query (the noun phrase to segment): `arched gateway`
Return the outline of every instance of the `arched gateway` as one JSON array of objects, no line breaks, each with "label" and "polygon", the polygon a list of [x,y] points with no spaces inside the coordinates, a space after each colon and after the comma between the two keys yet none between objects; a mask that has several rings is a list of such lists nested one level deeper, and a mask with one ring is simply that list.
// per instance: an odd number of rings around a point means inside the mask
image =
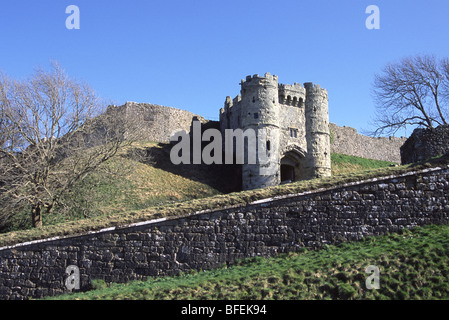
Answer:
[{"label": "arched gateway", "polygon": [[281,183],[287,183],[297,181],[305,178],[303,167],[303,163],[305,158],[306,153],[299,147],[295,145],[290,145],[283,151],[280,163]]}]

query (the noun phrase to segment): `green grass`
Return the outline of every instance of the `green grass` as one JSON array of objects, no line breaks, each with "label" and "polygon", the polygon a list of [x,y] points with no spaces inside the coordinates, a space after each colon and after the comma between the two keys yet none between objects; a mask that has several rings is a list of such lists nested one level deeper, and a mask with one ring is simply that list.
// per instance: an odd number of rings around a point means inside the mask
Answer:
[{"label": "green grass", "polygon": [[119,156],[111,161],[107,162],[101,171],[95,172],[84,181],[76,186],[76,189],[72,192],[71,197],[79,202],[86,203],[85,207],[89,207],[92,217],[131,211],[129,210],[140,210],[152,206],[160,205],[194,199],[207,197],[219,194],[220,192],[207,184],[199,181],[195,181],[187,178],[145,163],[139,162],[129,158]]},{"label": "green grass", "polygon": [[332,174],[337,175],[354,172],[381,168],[392,166],[398,164],[391,162],[378,160],[362,158],[360,157],[341,154],[331,153],[331,160]]},{"label": "green grass", "polygon": [[[92,300],[140,300],[189,299],[225,300],[229,299],[248,300],[277,299],[281,300],[298,299],[387,299],[449,299],[449,226],[429,226],[407,230],[392,235],[367,238],[359,242],[347,243],[314,251],[305,249],[300,253],[294,253],[271,258],[262,258],[258,257],[242,261],[231,267],[225,267],[210,271],[196,272],[179,276],[130,282],[126,284],[107,284],[102,280],[93,281],[97,289],[84,293],[70,294],[47,299]],[[365,282],[367,277],[365,270],[368,265],[374,265],[380,268],[380,289],[367,290]]]},{"label": "green grass", "polygon": [[[222,193],[203,181],[193,180],[157,167],[150,163],[141,162],[125,155],[129,148],[124,150],[117,156],[104,163],[98,170],[93,172],[85,179],[77,183],[70,192],[61,199],[64,205],[57,206],[51,214],[43,214],[43,225],[48,226],[89,218],[106,217],[112,215],[117,215],[134,210],[140,210],[150,207],[175,203],[193,199],[199,199]],[[17,212],[10,221],[9,226],[4,229],[8,231],[18,231],[32,228],[29,209],[21,212]],[[158,144],[149,142],[139,142],[134,144],[132,148],[142,149],[147,147],[158,148]]]}]

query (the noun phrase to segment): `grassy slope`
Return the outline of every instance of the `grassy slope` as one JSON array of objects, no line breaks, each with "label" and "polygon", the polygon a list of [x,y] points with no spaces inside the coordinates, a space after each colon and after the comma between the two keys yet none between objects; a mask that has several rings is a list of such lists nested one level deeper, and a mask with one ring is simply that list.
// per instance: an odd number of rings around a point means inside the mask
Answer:
[{"label": "grassy slope", "polygon": [[[427,226],[411,230],[404,230],[399,234],[367,238],[359,242],[327,247],[317,251],[307,251],[270,258],[255,258],[244,261],[232,267],[172,277],[131,282],[127,284],[114,284],[109,286],[99,281],[94,282],[98,289],[90,292],[66,295],[50,299],[130,299],[134,300],[147,299],[213,299],[217,300],[234,299],[354,299],[449,299],[449,226]],[[365,270],[368,265],[374,265],[380,268],[380,290],[368,290],[365,283],[367,276]]]},{"label": "grassy slope", "polygon": [[[88,218],[106,217],[112,215],[117,215],[134,210],[139,210],[153,206],[170,204],[183,201],[207,197],[220,194],[218,190],[203,181],[193,180],[157,167],[152,163],[147,163],[138,157],[134,158],[126,155],[130,148],[121,151],[118,156],[111,159],[90,175],[83,181],[78,183],[64,201],[67,207],[57,207],[51,215],[43,214],[43,222],[45,226],[53,225]],[[29,211],[16,214],[12,222],[11,231],[17,231],[23,229],[31,229]],[[151,148],[158,149],[158,144],[150,142],[140,142],[134,144],[133,149]]]},{"label": "grassy slope", "polygon": [[331,159],[332,175],[338,175],[345,174],[359,171],[375,169],[387,167],[391,166],[396,164],[392,162],[384,161],[369,159],[353,156],[331,153]]},{"label": "grassy slope", "polygon": [[[137,161],[127,157],[120,156],[106,163],[102,171],[97,172],[90,176],[88,180],[77,188],[77,193],[82,195],[83,200],[88,199],[91,205],[94,216],[102,216],[104,215],[143,209],[151,206],[160,205],[193,199],[207,197],[219,194],[219,191],[203,182],[193,180],[156,167],[150,164]],[[105,173],[106,169],[109,173]]]},{"label": "grassy slope", "polygon": [[[400,174],[408,171],[449,164],[449,157],[442,157],[423,163],[410,165],[364,170],[360,170],[378,166],[378,162],[374,160],[367,161],[369,164],[362,165],[358,164],[358,170],[353,167],[349,170],[345,168],[342,174],[324,178],[303,181],[262,189],[222,194],[205,183],[182,178],[182,183],[169,184],[171,188],[163,187],[163,183],[168,180],[179,179],[170,172],[157,172],[166,178],[157,177],[153,180],[155,184],[150,187],[140,189],[140,199],[144,201],[142,205],[143,209],[139,208],[134,202],[129,200],[133,198],[128,192],[136,192],[137,189],[135,183],[125,191],[114,183],[109,184],[105,190],[116,190],[124,193],[124,197],[119,207],[114,207],[114,202],[107,207],[108,192],[98,193],[106,204],[101,214],[87,219],[71,219],[58,224],[62,220],[56,216],[52,224],[47,225],[40,229],[22,230],[0,234],[0,246],[58,236],[74,235],[113,226],[121,226],[136,222],[169,216],[178,216],[201,210],[219,208],[229,206],[245,205],[256,200],[331,187],[342,184],[377,177]],[[164,201],[157,197],[156,204],[145,206],[146,197],[142,195],[142,190],[150,193],[152,189],[163,193]],[[150,173],[146,178],[142,172],[138,173],[137,169],[140,162],[135,162],[136,166],[130,166],[134,171],[134,175],[142,177],[142,181],[150,182]],[[184,182],[186,192],[181,201],[174,201],[172,192],[180,193]],[[113,202],[120,198],[112,192],[109,196]],[[131,183],[133,179],[119,179],[120,183]],[[339,161],[334,159],[335,167],[342,166],[342,162],[347,160]],[[152,170],[150,164],[145,170]],[[359,162],[352,157],[352,162]],[[131,205],[125,207],[126,202]]]}]

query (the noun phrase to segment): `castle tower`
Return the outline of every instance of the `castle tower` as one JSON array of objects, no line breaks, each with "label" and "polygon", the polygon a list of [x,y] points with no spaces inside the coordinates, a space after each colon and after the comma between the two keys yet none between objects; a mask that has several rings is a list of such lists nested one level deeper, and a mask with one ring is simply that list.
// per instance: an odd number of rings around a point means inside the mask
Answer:
[{"label": "castle tower", "polygon": [[[246,162],[242,166],[242,187],[244,190],[267,187],[279,184],[280,180],[279,163],[279,118],[278,95],[278,80],[277,76],[266,73],[264,77],[256,75],[247,77],[245,81],[241,81],[240,122],[242,130],[252,129],[256,132],[257,148],[257,164],[248,164]],[[248,154],[248,149],[246,144],[245,154]]]},{"label": "castle tower", "polygon": [[[220,109],[220,127],[224,138],[224,143],[236,153],[237,147],[228,144],[231,139],[226,139],[226,132],[234,132],[240,130],[248,140],[247,132],[252,132],[254,136],[251,147],[245,142],[243,152],[240,145],[238,151],[246,155],[242,165],[238,167],[241,171],[242,185],[243,190],[260,188],[307,179],[331,175],[329,118],[328,109],[328,91],[313,83],[299,84],[279,84],[277,76],[267,73],[263,76],[256,75],[247,77],[241,83],[240,95],[232,99],[228,96],[225,102],[224,107]],[[253,158],[254,162],[249,162],[249,156],[256,154]],[[224,147],[226,157],[229,154]],[[243,162],[233,162],[239,164]]]},{"label": "castle tower", "polygon": [[307,176],[311,178],[316,178],[331,175],[330,142],[329,117],[328,108],[328,91],[319,87],[321,86],[310,83],[305,83],[304,86],[306,90],[305,113],[306,125],[307,154],[304,168],[307,172]]}]

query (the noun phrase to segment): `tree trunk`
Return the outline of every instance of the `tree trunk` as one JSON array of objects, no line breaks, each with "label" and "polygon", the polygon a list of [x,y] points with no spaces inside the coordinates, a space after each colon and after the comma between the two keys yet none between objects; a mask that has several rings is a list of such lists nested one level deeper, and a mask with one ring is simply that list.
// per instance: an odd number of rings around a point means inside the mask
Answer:
[{"label": "tree trunk", "polygon": [[33,205],[31,211],[32,209],[32,227],[35,228],[41,228],[42,226],[42,222],[41,205],[39,204],[35,204],[37,205]]}]

